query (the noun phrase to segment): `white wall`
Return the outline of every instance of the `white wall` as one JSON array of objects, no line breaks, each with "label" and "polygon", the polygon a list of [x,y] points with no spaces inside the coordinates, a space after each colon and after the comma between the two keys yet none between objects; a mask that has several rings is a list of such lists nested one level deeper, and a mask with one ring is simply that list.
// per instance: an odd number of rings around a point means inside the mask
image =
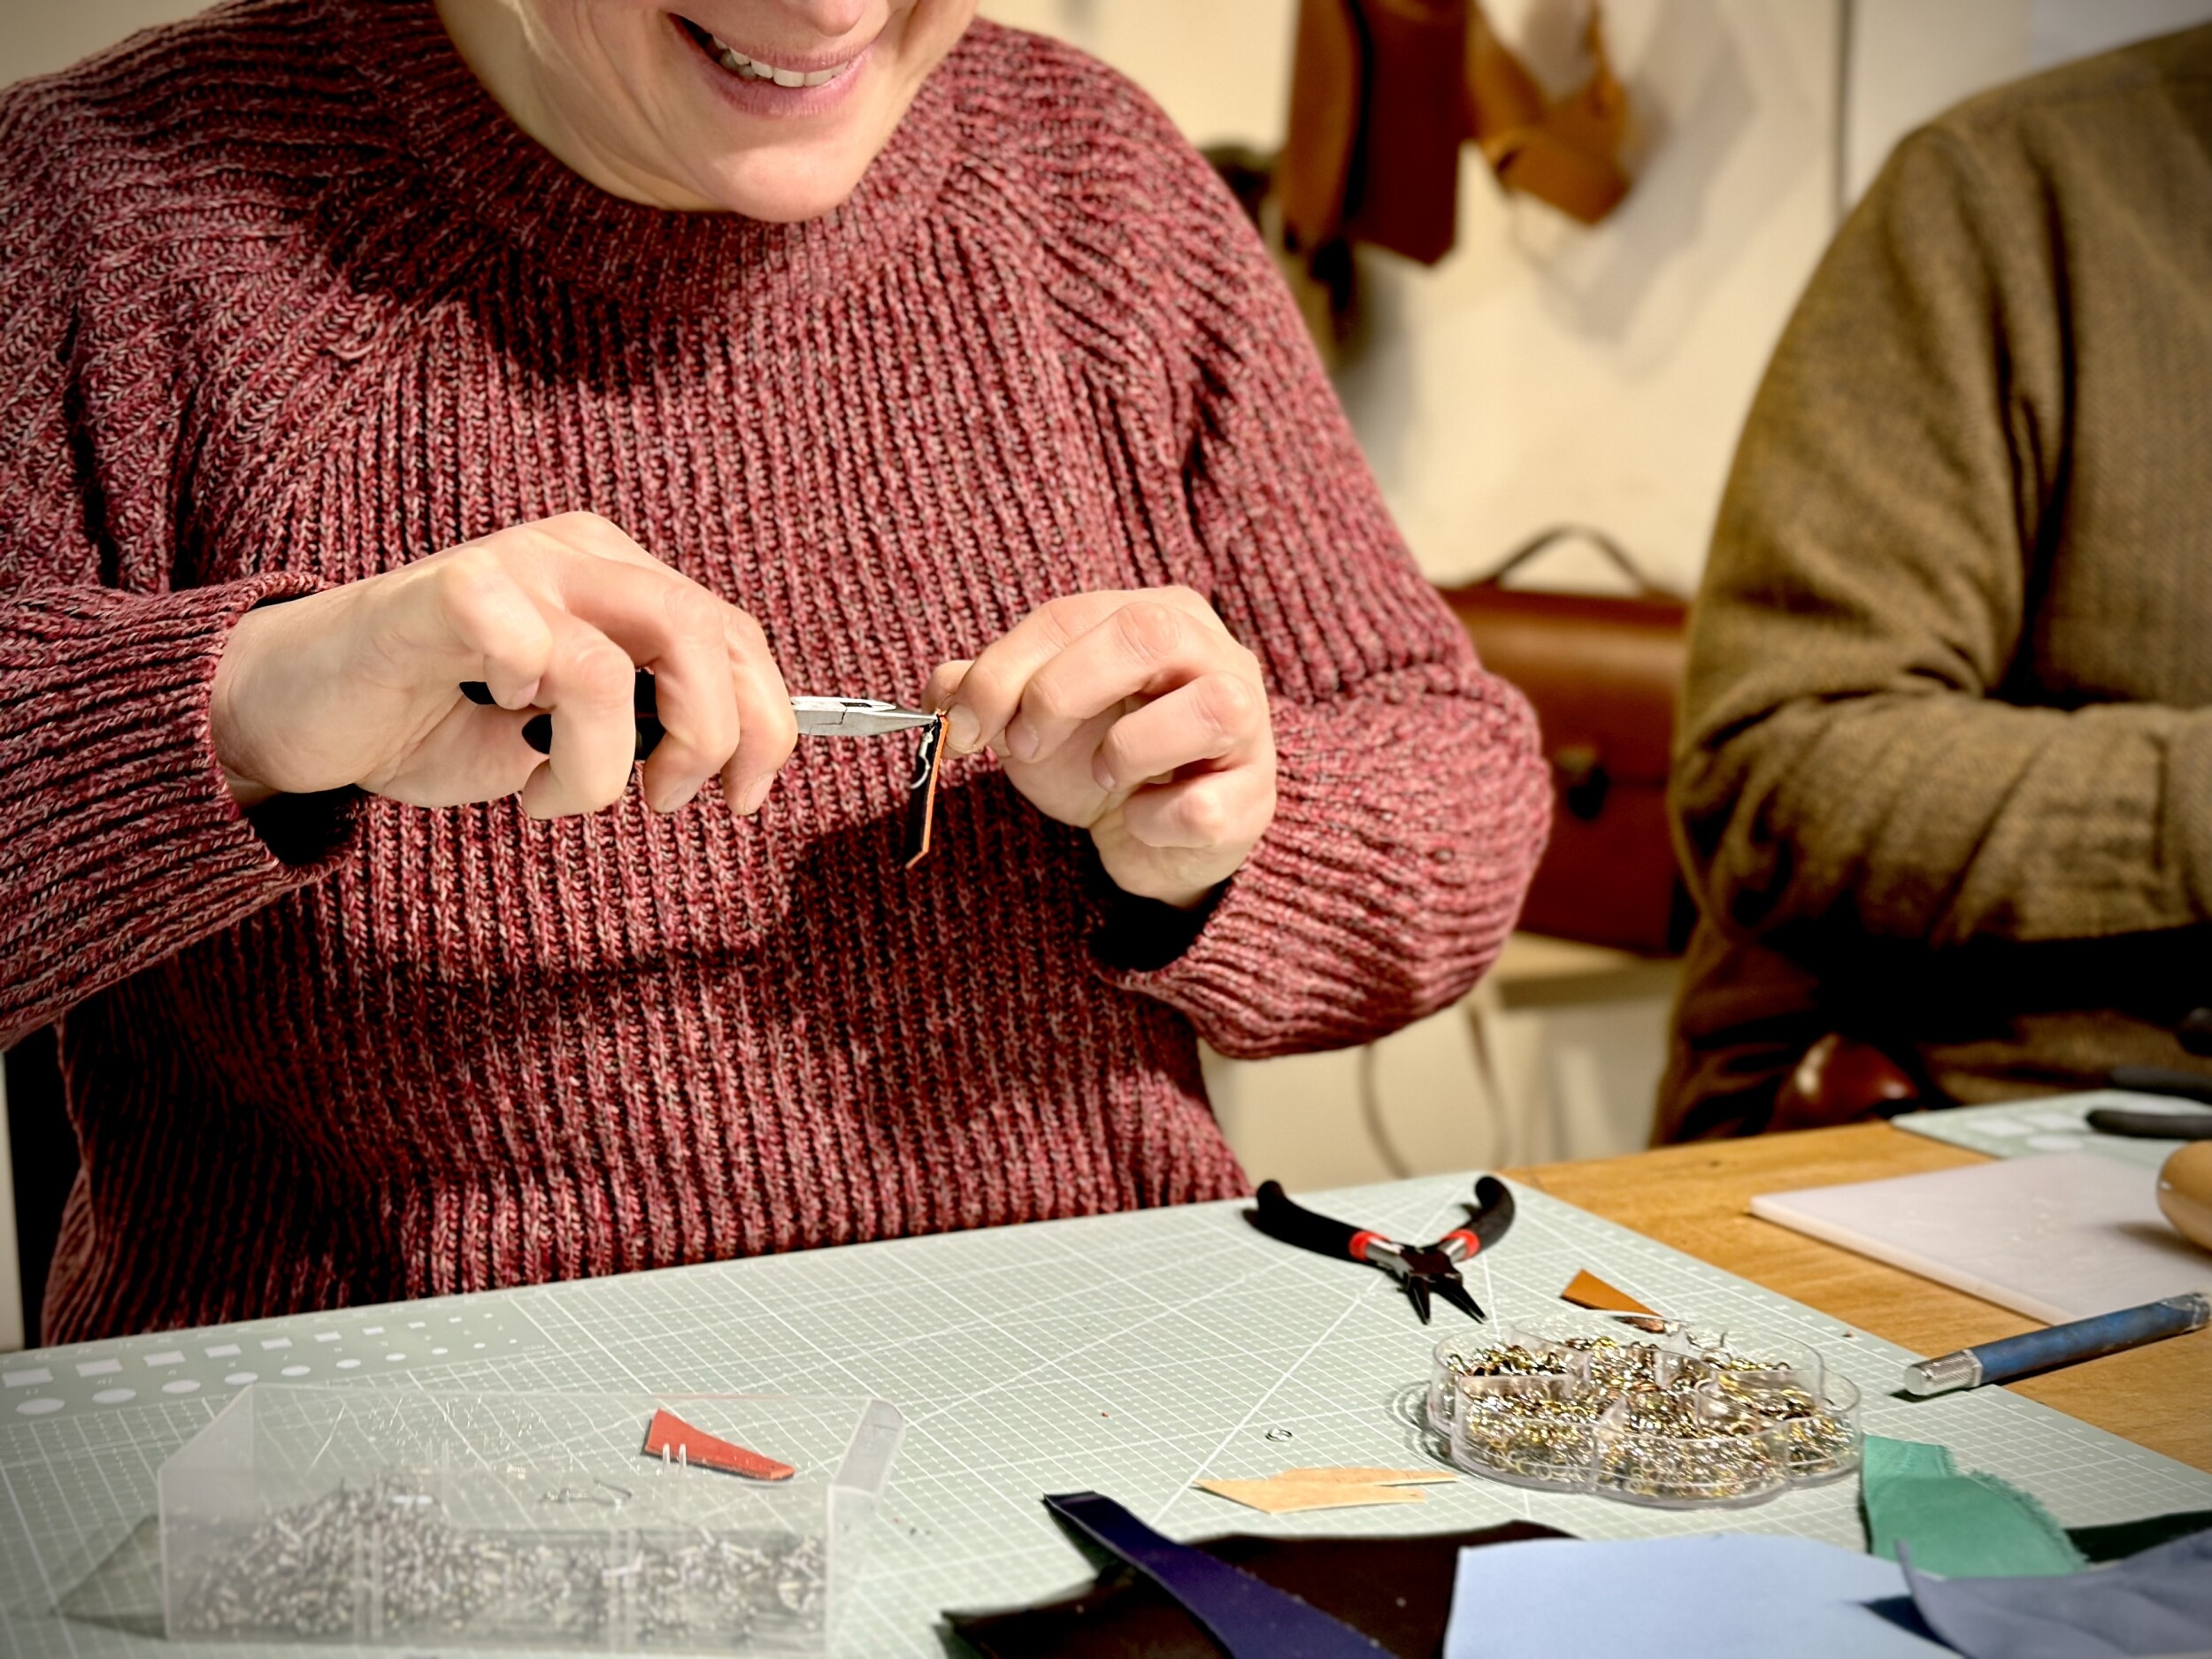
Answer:
[{"label": "white wall", "polygon": [[[1830,233],[1834,27],[1830,4],[1748,0],[1618,0],[1608,9],[1619,69],[1633,99],[1641,154],[1635,188],[1608,224],[1586,230],[1540,204],[1503,195],[1471,150],[1463,157],[1459,248],[1432,272],[1377,260],[1378,345],[1345,380],[1346,399],[1400,522],[1425,567],[1440,580],[1475,574],[1534,529],[1568,519],[1609,529],[1661,579],[1686,591],[1694,584],[1735,434],[1770,349]],[[1526,0],[1494,7],[1501,29],[1519,39],[1549,6]]]},{"label": "white wall", "polygon": [[1847,180],[1854,196],[1871,180],[1898,137],[1964,97],[2046,66],[2212,19],[2212,0],[1855,0],[1847,149]]},{"label": "white wall", "polygon": [[189,0],[0,0],[0,84],[60,69],[142,27],[187,16],[204,7]]},{"label": "white wall", "polygon": [[1071,41],[1138,81],[1195,144],[1240,141],[1266,150],[1280,145],[1286,122],[1295,0],[982,0],[981,13],[998,21]]}]

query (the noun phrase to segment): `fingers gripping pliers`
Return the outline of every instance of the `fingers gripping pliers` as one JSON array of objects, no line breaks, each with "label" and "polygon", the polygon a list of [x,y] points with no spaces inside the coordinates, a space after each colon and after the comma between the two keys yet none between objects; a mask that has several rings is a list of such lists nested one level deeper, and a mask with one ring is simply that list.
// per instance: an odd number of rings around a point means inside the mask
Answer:
[{"label": "fingers gripping pliers", "polygon": [[1399,1242],[1374,1231],[1362,1230],[1302,1207],[1289,1198],[1277,1181],[1263,1182],[1257,1190],[1256,1208],[1244,1212],[1248,1222],[1279,1240],[1325,1256],[1345,1257],[1382,1269],[1401,1285],[1423,1324],[1431,1321],[1431,1297],[1440,1298],[1478,1321],[1487,1317],[1464,1287],[1458,1264],[1499,1240],[1511,1225],[1516,1206],[1509,1188],[1495,1177],[1484,1176],[1476,1182],[1473,1204],[1463,1204],[1467,1225],[1425,1246]]}]

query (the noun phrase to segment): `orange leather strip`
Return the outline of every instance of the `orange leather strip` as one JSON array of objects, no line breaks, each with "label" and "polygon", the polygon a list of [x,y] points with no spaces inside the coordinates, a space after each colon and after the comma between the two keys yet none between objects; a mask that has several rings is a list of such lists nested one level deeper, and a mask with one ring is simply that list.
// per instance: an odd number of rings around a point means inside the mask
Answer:
[{"label": "orange leather strip", "polygon": [[759,1480],[778,1481],[791,1479],[796,1472],[795,1467],[708,1433],[687,1424],[665,1409],[657,1410],[649,1425],[642,1455],[681,1461],[690,1467],[706,1468]]},{"label": "orange leather strip", "polygon": [[931,848],[933,827],[933,806],[946,727],[945,717],[941,712],[933,724],[923,729],[922,743],[917,755],[915,772],[910,782],[903,852],[904,866],[910,869],[926,856]]}]

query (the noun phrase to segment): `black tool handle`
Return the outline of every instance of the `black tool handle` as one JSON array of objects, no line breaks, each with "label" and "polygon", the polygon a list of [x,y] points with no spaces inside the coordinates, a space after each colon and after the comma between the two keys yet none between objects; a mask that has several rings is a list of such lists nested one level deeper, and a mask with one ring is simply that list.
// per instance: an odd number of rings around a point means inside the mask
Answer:
[{"label": "black tool handle", "polygon": [[[633,705],[637,718],[635,759],[641,762],[654,751],[665,731],[657,717],[657,693],[653,674],[646,669],[636,670]],[[538,753],[550,754],[553,723],[549,713],[538,713],[526,721],[521,733],[526,743]],[[483,706],[494,706],[496,702],[486,681],[460,682],[458,689],[470,702]]]},{"label": "black tool handle", "polygon": [[2100,1107],[2086,1113],[2086,1125],[2097,1133],[2128,1138],[2189,1141],[2212,1140],[2212,1112],[2191,1113],[2154,1113]]},{"label": "black tool handle", "polygon": [[1509,1230],[1516,1215],[1516,1202],[1509,1187],[1494,1176],[1484,1175],[1478,1179],[1474,1191],[1475,1203],[1466,1206],[1469,1229],[1485,1249],[1494,1245]]},{"label": "black tool handle", "polygon": [[1289,1199],[1278,1181],[1263,1181],[1257,1190],[1256,1208],[1244,1213],[1252,1225],[1279,1241],[1326,1256],[1364,1262],[1363,1250],[1355,1253],[1354,1240],[1383,1236],[1362,1232],[1337,1220],[1308,1210]]}]

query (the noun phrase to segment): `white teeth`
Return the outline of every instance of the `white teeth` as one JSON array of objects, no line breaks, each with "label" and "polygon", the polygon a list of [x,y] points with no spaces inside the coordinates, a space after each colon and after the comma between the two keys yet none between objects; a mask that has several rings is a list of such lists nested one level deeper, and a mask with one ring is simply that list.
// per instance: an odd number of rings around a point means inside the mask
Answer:
[{"label": "white teeth", "polygon": [[772,81],[777,86],[787,88],[821,86],[838,79],[850,65],[813,72],[805,72],[786,69],[753,58],[728,46],[718,37],[709,36],[711,48],[722,67],[748,80]]}]

